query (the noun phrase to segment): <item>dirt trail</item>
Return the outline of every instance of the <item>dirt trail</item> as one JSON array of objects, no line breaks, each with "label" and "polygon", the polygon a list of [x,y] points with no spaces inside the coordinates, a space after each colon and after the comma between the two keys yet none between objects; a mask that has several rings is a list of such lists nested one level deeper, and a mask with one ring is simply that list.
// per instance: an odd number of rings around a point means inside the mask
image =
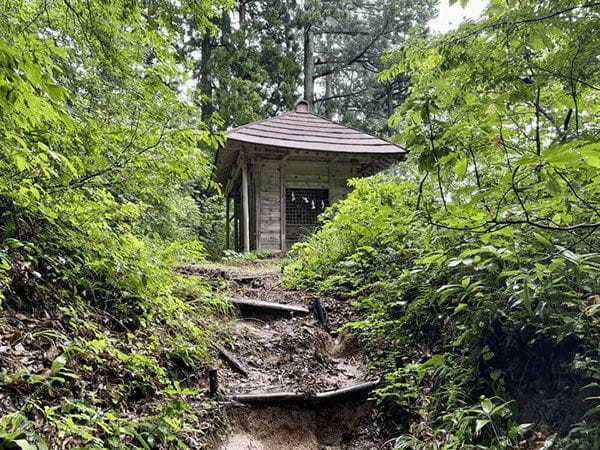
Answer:
[{"label": "dirt trail", "polygon": [[[237,394],[277,392],[283,391],[310,394],[342,388],[368,380],[365,356],[351,335],[333,335],[327,332],[311,312],[308,316],[285,318],[261,314],[239,317],[230,324],[233,339],[227,348],[249,371],[246,378],[221,360],[218,364],[222,394],[227,399]],[[376,449],[378,432],[371,403],[363,399],[328,405],[285,405],[254,407],[236,404],[230,408],[230,433],[217,448],[221,450],[360,449]],[[312,307],[315,299],[315,295],[294,291],[287,291],[280,286],[278,272],[270,271],[220,267],[203,271],[202,275],[224,281],[224,294],[249,299]],[[352,310],[346,303],[330,298],[319,298],[328,313],[329,329],[333,330],[352,319]]]}]

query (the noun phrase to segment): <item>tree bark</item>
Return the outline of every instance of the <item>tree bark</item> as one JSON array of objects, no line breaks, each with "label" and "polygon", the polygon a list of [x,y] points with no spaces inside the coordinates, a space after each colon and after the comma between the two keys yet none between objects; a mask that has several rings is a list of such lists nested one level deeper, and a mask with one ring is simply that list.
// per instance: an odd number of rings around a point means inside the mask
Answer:
[{"label": "tree bark", "polygon": [[[326,78],[325,76],[325,97],[323,98],[330,99],[331,99],[332,95],[332,86],[331,88],[332,83],[331,76],[327,76]],[[332,119],[333,114],[333,110],[332,105],[330,101],[324,101],[324,111],[325,117],[329,118],[327,119]]]},{"label": "tree bark", "polygon": [[304,99],[308,102],[310,110],[312,110],[314,99],[314,76],[315,72],[314,55],[314,36],[310,25],[307,25],[304,29]]}]

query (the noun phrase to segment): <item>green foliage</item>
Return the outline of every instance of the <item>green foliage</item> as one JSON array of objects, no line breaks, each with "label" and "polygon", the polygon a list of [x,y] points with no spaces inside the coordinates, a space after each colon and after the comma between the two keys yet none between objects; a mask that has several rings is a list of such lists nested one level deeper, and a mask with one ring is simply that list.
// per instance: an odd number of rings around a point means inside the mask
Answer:
[{"label": "green foliage", "polygon": [[208,345],[215,328],[209,318],[225,308],[218,300],[207,298],[205,285],[177,275],[174,268],[183,262],[201,260],[206,250],[196,238],[203,226],[201,212],[193,198],[194,187],[209,177],[212,152],[223,139],[200,120],[198,108],[181,93],[190,65],[178,52],[182,18],[192,18],[196,32],[215,32],[213,21],[218,7],[228,7],[223,2],[203,1],[162,2],[130,1],[30,1],[4,0],[0,9],[0,261],[0,334],[13,336],[16,348],[2,347],[2,351],[14,354],[0,373],[0,391],[13,399],[2,408],[0,448],[31,448],[41,434],[52,446],[68,442],[89,448],[196,446],[189,436],[201,434],[197,426],[207,408],[189,406],[184,399],[192,394],[177,381],[202,372],[209,358]]},{"label": "green foliage", "polygon": [[[521,445],[530,423],[567,433],[591,405],[584,401],[581,388],[599,375],[590,370],[600,342],[597,316],[584,313],[596,302],[588,292],[598,292],[599,254],[578,255],[557,245],[551,255],[532,229],[508,229],[482,234],[440,229],[423,222],[415,211],[416,185],[369,179],[358,182],[347,200],[335,206],[336,212],[312,239],[295,247],[295,257],[285,270],[287,283],[297,287],[315,288],[356,300],[356,306],[364,313],[364,320],[347,325],[361,336],[370,350],[375,368],[386,371],[388,384],[379,394],[386,410],[402,435],[397,442],[411,448],[418,441],[421,448],[472,448],[483,443],[501,448]],[[554,402],[554,413],[549,414],[538,406],[546,402]],[[399,358],[404,362],[395,370],[394,361]]]},{"label": "green foliage", "polygon": [[317,97],[315,106],[317,113],[330,117],[336,116],[346,124],[388,133],[387,118],[405,97],[409,79],[400,77],[388,83],[378,83],[375,74],[390,64],[382,64],[382,57],[386,52],[406,39],[410,30],[417,26],[424,26],[435,13],[437,1],[385,1],[379,0],[357,1],[345,1],[245,0],[236,6],[237,11],[220,11],[220,32],[209,35],[183,32],[184,49],[195,59],[194,76],[198,83],[195,94],[202,103],[203,119],[207,121],[216,113],[226,126],[237,126],[289,110],[297,100],[302,81],[304,32],[309,26],[315,37],[315,53],[313,57],[316,68],[315,81]]},{"label": "green foliage", "polygon": [[360,0],[315,0],[304,3],[304,10],[299,15],[299,21],[310,26],[315,38],[317,96],[315,106],[318,113],[328,117],[334,117],[349,126],[388,136],[393,134],[393,129],[388,126],[387,119],[406,97],[411,82],[408,76],[398,76],[379,83],[375,74],[390,67],[390,62],[383,56],[393,49],[404,44],[408,37],[414,34],[423,34],[427,23],[438,11],[439,0],[404,1]]},{"label": "green foliage", "polygon": [[223,262],[232,263],[239,263],[256,261],[261,260],[267,260],[273,258],[273,253],[269,251],[256,251],[244,253],[240,253],[232,250],[226,250],[222,259]]},{"label": "green foliage", "polygon": [[288,284],[324,290],[355,300],[365,319],[350,325],[362,336],[374,360],[374,368],[387,372],[388,386],[379,392],[403,448],[591,448],[598,445],[598,372],[592,369],[599,356],[598,303],[600,260],[597,148],[599,124],[598,119],[598,47],[598,5],[581,2],[516,2],[492,1],[485,19],[438,38],[418,39],[389,56],[394,65],[381,78],[387,81],[408,72],[413,83],[407,100],[389,120],[399,130],[398,141],[412,149],[406,173],[419,173],[414,182],[360,181],[348,200],[333,208],[320,233],[295,248],[295,259],[286,269]]},{"label": "green foliage", "polygon": [[[208,189],[195,189],[194,196],[197,206],[192,222],[190,221],[198,240],[202,243],[208,259],[217,260],[221,258],[225,249],[226,244],[225,213],[225,201],[223,196],[208,192]],[[184,219],[189,221],[190,217],[188,214]]]},{"label": "green foliage", "polygon": [[12,414],[7,414],[0,418],[0,448],[3,450],[46,450],[48,448],[41,437],[32,431],[34,424],[21,414],[14,413]]}]

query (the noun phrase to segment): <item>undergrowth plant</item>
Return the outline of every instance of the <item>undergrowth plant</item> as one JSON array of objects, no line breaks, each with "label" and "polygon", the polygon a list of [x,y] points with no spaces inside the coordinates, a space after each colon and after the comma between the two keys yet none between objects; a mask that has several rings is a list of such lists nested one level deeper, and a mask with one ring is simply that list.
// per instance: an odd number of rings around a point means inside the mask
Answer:
[{"label": "undergrowth plant", "polygon": [[[198,37],[218,30],[212,22],[230,2],[196,1],[169,2],[73,0],[25,1],[5,0],[0,5],[0,398],[0,447],[25,449],[67,446],[85,448],[199,448],[211,405],[198,404],[199,381],[209,360],[209,344],[217,327],[210,318],[225,311],[224,303],[210,296],[206,285],[178,275],[174,269],[180,264],[202,260],[206,255],[205,247],[197,239],[205,224],[194,197],[196,187],[209,180],[213,150],[223,139],[211,125],[200,121],[199,103],[183,92],[190,62],[179,52],[182,35]],[[195,25],[182,29],[184,18]]]},{"label": "undergrowth plant", "polygon": [[482,19],[442,36],[417,39],[388,56],[393,66],[380,77],[387,81],[407,74],[411,79],[410,95],[389,121],[399,130],[395,140],[412,150],[400,177],[356,181],[348,199],[332,207],[324,216],[321,231],[293,249],[291,262],[284,268],[288,285],[321,290],[353,301],[363,319],[347,325],[360,336],[371,355],[373,369],[386,373],[386,386],[378,393],[393,441],[401,448],[557,448],[578,449],[599,448],[598,373],[593,367],[600,356],[599,302],[600,284],[600,205],[598,201],[600,157],[598,33],[600,6],[582,1],[510,1],[491,1]]}]

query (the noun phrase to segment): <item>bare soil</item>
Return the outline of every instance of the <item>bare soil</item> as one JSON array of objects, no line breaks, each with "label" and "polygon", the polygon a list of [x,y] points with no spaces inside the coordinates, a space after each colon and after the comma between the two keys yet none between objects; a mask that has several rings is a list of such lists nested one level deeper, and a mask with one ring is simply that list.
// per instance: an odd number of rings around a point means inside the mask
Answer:
[{"label": "bare soil", "polygon": [[347,405],[324,409],[290,409],[270,407],[260,408],[240,408],[233,417],[232,429],[225,442],[220,445],[219,450],[272,450],[295,449],[301,450],[332,449],[377,449],[378,445],[371,440],[372,424],[369,419],[373,409],[368,405]]},{"label": "bare soil", "polygon": [[[354,313],[347,303],[335,299],[304,292],[286,290],[281,286],[280,275],[275,265],[264,268],[255,264],[249,267],[239,266],[234,267],[220,266],[208,268],[186,268],[185,273],[207,277],[221,284],[223,295],[302,306],[312,309],[315,300],[319,298],[328,315],[328,332],[313,316],[283,318],[261,314],[234,318],[229,325],[232,339],[225,347],[249,370],[246,378],[222,360],[216,360],[220,380],[221,394],[226,399],[238,394],[286,391],[301,393],[313,393],[337,389],[370,380],[367,369],[367,358],[352,335],[334,333],[339,326],[354,319]],[[215,446],[220,450],[347,449],[376,449],[380,440],[372,402],[362,399],[324,407],[283,405],[264,407],[252,407],[229,403],[230,424],[227,436]]]}]

